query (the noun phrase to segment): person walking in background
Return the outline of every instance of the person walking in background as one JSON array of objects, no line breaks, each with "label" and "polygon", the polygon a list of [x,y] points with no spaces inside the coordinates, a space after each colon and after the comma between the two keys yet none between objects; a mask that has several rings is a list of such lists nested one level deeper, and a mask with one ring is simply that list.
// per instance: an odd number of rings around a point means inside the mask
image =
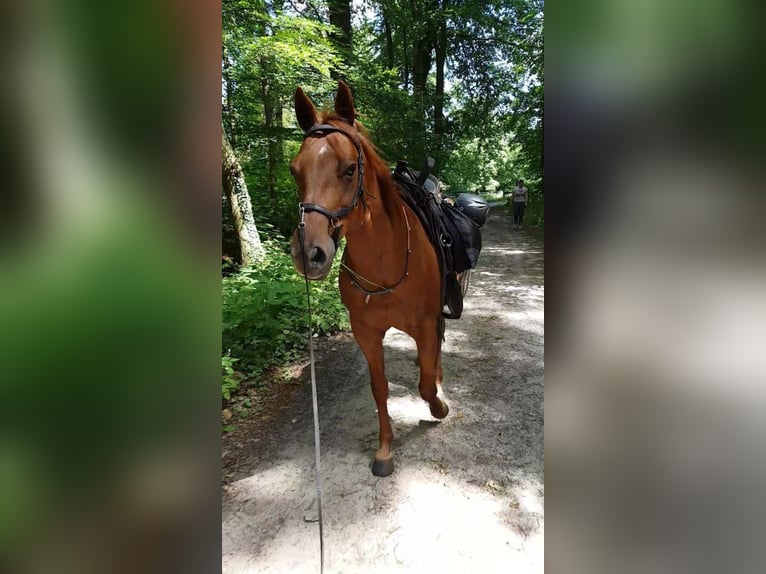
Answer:
[{"label": "person walking in background", "polygon": [[523,180],[519,179],[517,182],[517,187],[513,189],[512,198],[512,203],[514,222],[514,229],[520,229],[522,224],[525,209],[528,199],[528,191],[524,184]]}]

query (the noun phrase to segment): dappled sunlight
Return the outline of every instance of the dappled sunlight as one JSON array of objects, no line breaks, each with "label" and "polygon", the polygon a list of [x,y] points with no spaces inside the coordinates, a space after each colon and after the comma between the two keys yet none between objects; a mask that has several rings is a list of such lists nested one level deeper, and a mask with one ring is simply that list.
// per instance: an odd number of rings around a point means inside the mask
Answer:
[{"label": "dappled sunlight", "polygon": [[[394,478],[382,480],[348,473],[341,483],[326,489],[326,508],[327,572],[427,572],[538,573],[542,571],[544,530],[542,484],[539,479],[525,476],[500,481],[486,480],[477,483],[467,482],[450,476],[448,467],[435,477],[429,462],[408,459],[408,465],[395,473]],[[223,545],[225,560],[224,572],[230,574],[252,572],[287,572],[291,566],[303,571],[318,564],[317,524],[304,522],[301,505],[294,505],[293,514],[282,518],[282,524],[266,524],[267,517],[259,514],[260,523],[245,509],[237,511],[224,522]],[[247,523],[238,533],[244,539],[233,545],[227,523],[233,520]],[[378,506],[394,495],[397,501],[392,515],[378,512]],[[271,559],[268,564],[262,561],[266,549]],[[374,564],[369,561],[371,554],[381,557]],[[312,485],[305,479],[302,487],[307,491]],[[291,528],[282,528],[286,520]],[[264,538],[266,528],[270,535]]]},{"label": "dappled sunlight", "polygon": [[[506,322],[514,325],[524,323],[526,330],[539,331],[541,335],[543,332],[544,310],[528,309],[524,311],[498,311],[497,314]],[[530,320],[535,322],[534,324],[530,324]]]},{"label": "dappled sunlight", "polygon": [[446,332],[446,342],[459,345],[470,344],[471,340],[468,334],[461,330],[455,328],[448,325]]},{"label": "dappled sunlight", "polygon": [[[507,496],[500,496],[490,488],[463,484],[443,475],[437,480],[424,474],[415,474],[405,487],[405,499],[399,507],[397,523],[403,525],[390,536],[388,543],[399,565],[413,572],[437,571],[458,572],[541,572],[543,557],[541,552],[530,552],[530,548],[542,547],[542,501],[531,486],[517,490],[511,486]],[[524,523],[519,530],[512,525]]]},{"label": "dappled sunlight", "polygon": [[[542,305],[544,297],[544,292],[542,288],[534,285],[524,286],[509,285],[489,285],[487,290],[494,292],[509,293],[524,301],[537,305]],[[464,302],[464,309],[479,308],[483,306],[481,301],[476,302],[472,301],[469,292],[469,296]],[[478,296],[486,296],[488,292],[477,286],[473,291],[473,295]]]},{"label": "dappled sunlight", "polygon": [[[471,316],[476,320],[491,321],[493,325],[489,325],[495,329],[503,327],[525,332],[533,333],[540,336],[541,344],[544,331],[544,309],[541,304],[536,308],[526,305],[524,310],[517,310],[497,308],[491,309],[484,309],[480,307],[471,310]],[[476,342],[476,344],[485,344],[489,341]],[[481,353],[481,347],[475,350]],[[459,352],[462,349],[454,349]],[[493,350],[487,349],[488,353]]]},{"label": "dappled sunlight", "polygon": [[[224,514],[222,528],[222,554],[224,558],[224,573],[262,571],[258,558],[267,548],[271,548],[275,555],[285,556],[285,538],[291,538],[290,559],[311,564],[318,552],[318,546],[314,524],[304,523],[303,516],[306,506],[312,499],[312,476],[308,469],[294,461],[288,460],[268,468],[259,469],[257,474],[233,483],[227,487],[224,499]],[[293,526],[299,529],[283,530],[285,515],[292,517]],[[301,538],[305,539],[301,545],[296,542]]]},{"label": "dappled sunlight", "polygon": [[416,350],[416,345],[414,340],[407,334],[395,328],[391,328],[386,334],[383,343],[385,347],[403,350]]},{"label": "dappled sunlight", "polygon": [[302,482],[302,478],[298,464],[296,462],[288,460],[269,468],[259,470],[258,474],[234,482],[227,486],[227,493],[231,496],[240,499],[250,499],[263,492],[263,488],[264,484],[272,484],[279,483],[281,487],[287,490],[291,490]]},{"label": "dappled sunlight", "polygon": [[[443,350],[444,388],[439,392],[451,408],[445,420],[436,421],[418,391],[417,343],[403,331],[390,328],[383,340],[389,391],[388,408],[394,432],[394,474],[381,480],[370,473],[372,457],[379,444],[378,419],[369,389],[369,377],[359,350],[353,353],[361,362],[358,370],[345,364],[352,351],[337,352],[334,344],[325,351],[328,365],[343,362],[346,370],[334,371],[334,385],[321,388],[323,489],[325,514],[326,572],[424,572],[539,573],[544,568],[544,516],[542,407],[544,292],[540,258],[518,249],[493,249],[475,272],[460,321],[447,321]],[[224,508],[224,574],[301,572],[319,570],[318,525],[305,519],[315,515],[310,416],[297,416],[299,423],[283,426],[279,439],[294,450],[285,456],[301,464],[278,464],[235,484]],[[524,246],[508,242],[509,247]]]},{"label": "dappled sunlight", "polygon": [[[499,290],[511,292],[513,291],[517,291],[526,292],[533,287],[527,286],[503,285],[498,286],[494,286],[493,288]],[[470,295],[478,290],[472,289],[469,293],[464,303],[464,308],[471,306],[471,299]]]},{"label": "dappled sunlight", "polygon": [[518,501],[520,510],[525,512],[542,515],[544,508],[544,500],[542,494],[542,484],[539,480],[532,483],[528,483],[522,486],[516,493],[516,500]]},{"label": "dappled sunlight", "polygon": [[446,337],[442,347],[443,353],[448,355],[454,353],[459,352],[462,350],[471,349],[475,343],[464,331],[454,328],[452,329],[448,329],[446,333]]},{"label": "dappled sunlight", "polygon": [[401,423],[405,425],[411,425],[415,426],[419,424],[421,420],[433,420],[429,412],[427,403],[421,399],[417,391],[413,392],[411,389],[407,389],[407,393],[400,396],[391,396],[388,402],[389,416],[397,423]]},{"label": "dappled sunlight", "polygon": [[502,247],[482,247],[482,254],[503,255],[543,255],[543,251],[530,251],[515,249],[510,249]]},{"label": "dappled sunlight", "polygon": [[[443,347],[443,351],[447,358],[446,360],[453,356],[462,356],[471,358],[473,360],[481,360],[490,357],[493,353],[491,349],[481,346],[481,342],[471,341],[471,345],[466,345],[452,340],[451,333],[448,331]],[[443,357],[443,366],[445,360]]]}]

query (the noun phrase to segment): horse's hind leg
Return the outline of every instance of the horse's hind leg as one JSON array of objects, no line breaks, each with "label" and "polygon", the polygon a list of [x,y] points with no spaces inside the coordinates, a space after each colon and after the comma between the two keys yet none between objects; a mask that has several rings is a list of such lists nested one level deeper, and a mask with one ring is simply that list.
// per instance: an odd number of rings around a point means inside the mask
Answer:
[{"label": "horse's hind leg", "polygon": [[393,433],[387,407],[388,391],[388,383],[385,376],[384,367],[384,356],[382,343],[384,332],[360,323],[352,318],[351,325],[355,338],[367,361],[370,373],[372,391],[377,407],[380,431],[380,447],[376,452],[372,467],[373,474],[381,477],[390,475],[394,469],[391,445],[393,438]]},{"label": "horse's hind leg", "polygon": [[421,396],[429,405],[431,414],[438,419],[442,419],[447,416],[449,409],[446,403],[437,396],[438,390],[437,384],[441,385],[442,378],[440,341],[436,326],[436,321],[423,321],[415,338],[417,344],[420,367],[420,374],[419,391]]}]

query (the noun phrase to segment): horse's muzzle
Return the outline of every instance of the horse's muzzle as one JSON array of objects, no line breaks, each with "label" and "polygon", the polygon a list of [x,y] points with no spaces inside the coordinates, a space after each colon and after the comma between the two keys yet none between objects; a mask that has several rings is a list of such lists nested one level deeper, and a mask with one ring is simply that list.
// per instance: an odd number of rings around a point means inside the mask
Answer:
[{"label": "horse's muzzle", "polygon": [[300,237],[299,230],[296,230],[291,241],[291,254],[295,267],[299,274],[306,277],[311,280],[322,280],[326,278],[330,271],[332,266],[332,262],[336,252],[335,245],[332,239],[329,235],[311,238],[308,230],[305,230],[304,244],[306,268],[304,270],[304,255],[301,250]]}]

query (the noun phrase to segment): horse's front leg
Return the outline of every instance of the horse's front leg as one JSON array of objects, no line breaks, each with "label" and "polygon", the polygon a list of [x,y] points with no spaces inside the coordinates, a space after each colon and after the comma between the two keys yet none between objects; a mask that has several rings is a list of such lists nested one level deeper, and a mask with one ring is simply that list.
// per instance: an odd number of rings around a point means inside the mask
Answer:
[{"label": "horse's front leg", "polygon": [[441,353],[441,347],[436,326],[438,321],[424,320],[420,325],[418,331],[414,337],[417,345],[420,370],[419,392],[421,396],[429,405],[431,414],[438,419],[442,419],[446,417],[449,411],[448,405],[437,396],[438,388],[442,382]]},{"label": "horse's front leg", "polygon": [[384,370],[384,355],[382,342],[385,332],[356,321],[351,317],[351,326],[356,340],[367,360],[370,373],[372,391],[377,407],[380,431],[380,447],[376,452],[372,467],[372,473],[377,476],[382,477],[390,475],[394,469],[391,445],[393,438],[393,433],[387,407],[388,391],[388,384]]}]

